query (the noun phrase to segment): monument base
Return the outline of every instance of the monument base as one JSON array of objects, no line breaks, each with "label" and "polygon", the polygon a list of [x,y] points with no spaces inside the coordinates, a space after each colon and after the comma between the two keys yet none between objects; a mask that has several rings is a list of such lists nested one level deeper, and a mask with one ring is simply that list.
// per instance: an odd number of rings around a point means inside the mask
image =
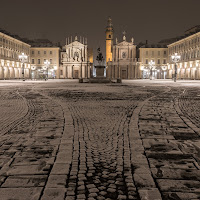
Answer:
[{"label": "monument base", "polygon": [[104,78],[104,76],[105,66],[95,66],[96,72],[96,77],[98,78],[99,77]]}]

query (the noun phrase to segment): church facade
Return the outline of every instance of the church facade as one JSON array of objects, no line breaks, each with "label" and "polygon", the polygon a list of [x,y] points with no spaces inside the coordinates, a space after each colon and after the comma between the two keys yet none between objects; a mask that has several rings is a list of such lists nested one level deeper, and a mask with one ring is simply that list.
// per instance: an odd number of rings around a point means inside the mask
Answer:
[{"label": "church facade", "polygon": [[79,41],[77,35],[74,40],[73,42],[71,37],[71,42],[70,42],[68,37],[66,41],[66,45],[64,48],[65,52],[61,52],[61,59],[60,74],[60,78],[78,79],[83,78],[90,78],[91,70],[90,61],[89,63],[88,55],[87,40],[83,38],[81,41],[81,37]]},{"label": "church facade", "polygon": [[132,38],[130,42],[126,41],[125,31],[124,33],[123,40],[122,42],[118,42],[117,37],[116,39],[116,43],[114,44],[113,45],[114,31],[112,23],[111,18],[110,19],[109,17],[108,22],[106,29],[106,77],[109,79],[133,79],[140,78],[140,72],[138,64],[137,66],[136,50],[136,46],[134,43],[134,39]]},{"label": "church facade", "polygon": [[118,40],[116,38],[116,43],[113,47],[112,61],[110,62],[108,62],[107,73],[107,77],[111,79],[132,79],[139,78],[140,75],[139,75],[138,71],[139,67],[137,66],[136,51],[136,45],[134,45],[134,40],[132,37],[131,42],[126,41],[126,37],[124,34],[123,39],[123,41],[119,43],[118,44]]}]

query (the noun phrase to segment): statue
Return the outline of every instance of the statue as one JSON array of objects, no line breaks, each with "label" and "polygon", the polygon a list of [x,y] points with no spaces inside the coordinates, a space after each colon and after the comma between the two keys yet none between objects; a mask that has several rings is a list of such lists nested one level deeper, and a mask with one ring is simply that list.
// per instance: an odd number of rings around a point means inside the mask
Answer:
[{"label": "statue", "polygon": [[98,62],[102,62],[103,61],[103,57],[101,52],[100,51],[100,46],[97,50],[98,54],[96,59]]},{"label": "statue", "polygon": [[126,33],[124,30],[123,35],[123,41],[126,41],[126,35],[125,37]]}]

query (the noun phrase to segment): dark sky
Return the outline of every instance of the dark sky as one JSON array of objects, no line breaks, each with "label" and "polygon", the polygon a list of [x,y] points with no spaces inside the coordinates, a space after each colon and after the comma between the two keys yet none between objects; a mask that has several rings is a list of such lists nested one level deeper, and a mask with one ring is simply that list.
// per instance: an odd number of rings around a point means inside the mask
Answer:
[{"label": "dark sky", "polygon": [[88,38],[89,47],[97,48],[99,45],[104,53],[105,47],[105,28],[107,24],[107,19],[110,15],[114,24],[115,36],[118,36],[118,40],[122,40],[122,33],[125,29],[127,33],[127,39],[134,37],[136,43],[147,40],[151,43],[156,43],[162,39],[174,37],[179,35],[183,35],[184,31],[193,26],[200,24],[200,0],[98,0],[45,0],[1,0],[0,23],[0,28],[4,29],[14,34],[17,34],[22,37],[26,37],[31,39],[36,38],[46,38],[51,40],[54,42],[61,42],[64,46],[65,42],[65,38],[68,36],[82,35]]}]

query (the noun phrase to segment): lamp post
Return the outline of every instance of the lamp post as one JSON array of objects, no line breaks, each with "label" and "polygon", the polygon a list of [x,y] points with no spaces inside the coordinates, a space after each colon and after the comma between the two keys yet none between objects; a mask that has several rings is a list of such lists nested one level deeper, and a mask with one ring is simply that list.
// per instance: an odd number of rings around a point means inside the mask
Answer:
[{"label": "lamp post", "polygon": [[26,54],[22,53],[23,54],[19,55],[19,59],[22,63],[22,69],[23,81],[25,81],[24,70],[24,64],[27,60],[28,56]]},{"label": "lamp post", "polygon": [[33,75],[34,70],[35,72],[36,67],[35,66],[31,66],[31,81],[34,77],[35,80],[35,73],[34,76]]},{"label": "lamp post", "polygon": [[150,69],[150,80],[152,80],[152,71],[155,64],[155,63],[152,59],[149,63]]},{"label": "lamp post", "polygon": [[50,63],[47,59],[44,63],[46,67],[47,72],[46,76],[45,81],[48,80],[48,68],[50,64]]},{"label": "lamp post", "polygon": [[176,53],[175,54],[171,56],[172,62],[174,62],[175,64],[175,71],[174,78],[174,82],[176,82],[177,76],[177,64],[175,63],[179,62],[181,57],[181,56]]}]

